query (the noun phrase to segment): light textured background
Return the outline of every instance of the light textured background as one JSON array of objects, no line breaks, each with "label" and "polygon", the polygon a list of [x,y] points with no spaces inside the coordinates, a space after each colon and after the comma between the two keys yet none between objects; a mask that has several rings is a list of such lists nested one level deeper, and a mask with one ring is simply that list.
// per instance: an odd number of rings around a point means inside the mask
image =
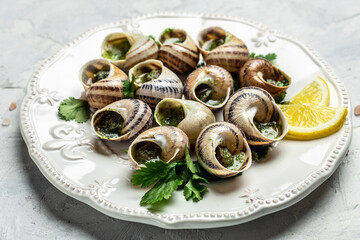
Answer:
[{"label": "light textured background", "polygon": [[[42,175],[28,155],[26,147],[19,130],[19,107],[25,93],[25,89],[31,75],[41,62],[58,51],[67,43],[88,29],[97,25],[156,11],[177,11],[221,13],[253,19],[299,39],[316,49],[330,64],[343,82],[350,94],[353,106],[360,103],[360,68],[360,2],[356,0],[337,1],[333,0],[284,1],[279,0],[269,1],[223,1],[213,0],[201,1],[181,0],[137,1],[53,0],[0,0],[0,119],[9,118],[12,124],[7,127],[0,126],[0,240],[11,239],[204,239],[360,239],[360,209],[359,204],[360,160],[360,117],[353,117],[353,139],[348,154],[334,175],[307,197],[295,205],[284,210],[238,226],[203,230],[167,230],[142,224],[112,219],[100,213],[88,206],[65,195],[53,187]],[[18,109],[12,112],[8,111],[9,104],[14,101],[18,103]]]}]

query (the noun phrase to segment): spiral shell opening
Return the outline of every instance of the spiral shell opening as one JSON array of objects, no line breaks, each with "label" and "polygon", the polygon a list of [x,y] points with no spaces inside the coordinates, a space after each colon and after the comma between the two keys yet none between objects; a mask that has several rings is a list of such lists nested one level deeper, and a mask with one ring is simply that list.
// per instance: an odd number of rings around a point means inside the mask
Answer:
[{"label": "spiral shell opening", "polygon": [[185,112],[184,107],[181,102],[175,101],[162,101],[157,105],[156,114],[155,118],[158,123],[163,126],[178,126],[181,121],[185,118]]},{"label": "spiral shell opening", "polygon": [[229,36],[224,29],[223,29],[219,27],[212,27],[214,28],[209,28],[205,29],[200,33],[199,38],[199,45],[202,50],[207,51],[211,51],[218,47],[218,46],[222,45],[228,40]]},{"label": "spiral shell opening", "polygon": [[119,138],[123,135],[122,128],[123,130],[124,119],[121,112],[120,111],[110,110],[106,110],[101,112],[94,117],[93,123],[95,132],[102,138],[108,139],[112,139]]},{"label": "spiral shell opening", "polygon": [[195,143],[198,136],[202,129],[203,129],[208,125],[216,121],[215,117],[211,110],[202,104],[195,101],[189,100],[178,99],[170,98],[166,98],[157,104],[155,111],[154,117],[156,122],[160,125],[175,126],[183,130],[188,137],[191,144]]},{"label": "spiral shell opening", "polygon": [[212,27],[204,29],[200,32],[198,38],[199,48],[202,55],[207,65],[216,65],[221,67],[232,73],[238,73],[242,67],[249,58],[249,52],[244,42],[229,32],[219,27]]},{"label": "spiral shell opening", "polygon": [[288,131],[288,125],[285,117],[280,108],[276,104],[271,95],[266,91],[257,87],[245,87],[236,92],[229,100],[224,109],[224,120],[232,123],[244,131],[246,135],[249,144],[252,145],[262,146],[271,144],[282,139]]},{"label": "spiral shell opening", "polygon": [[94,59],[84,64],[81,69],[79,73],[79,77],[84,87],[85,91],[94,83],[106,78],[110,76],[114,73],[113,65],[111,65],[109,61],[104,59]]},{"label": "spiral shell opening", "polygon": [[126,55],[134,41],[130,35],[129,34],[121,33],[112,33],[107,36],[104,40],[102,44],[102,57],[114,61],[124,60],[126,57]]},{"label": "spiral shell opening", "polygon": [[139,164],[144,164],[149,161],[158,160],[162,160],[162,150],[156,141],[155,143],[153,139],[149,139],[151,140],[143,140],[136,143],[131,149],[131,154],[134,160]]},{"label": "spiral shell opening", "polygon": [[207,66],[203,67],[197,69],[189,75],[186,81],[184,89],[185,96],[189,99],[197,101],[205,105],[210,109],[216,109],[220,108],[224,106],[228,100],[233,89],[233,80],[231,74],[224,69],[218,66],[212,65]]},{"label": "spiral shell opening", "polygon": [[291,83],[291,78],[285,73],[276,67],[271,64],[268,60],[261,58],[254,58],[245,63],[245,65],[241,68],[240,75],[240,85],[243,87],[250,86],[254,86],[262,88],[269,92],[273,96],[280,94],[287,90],[287,89]]},{"label": "spiral shell opening", "polygon": [[167,29],[164,30],[159,39],[159,40],[162,45],[166,45],[176,43],[181,43],[185,41],[187,35],[185,31],[184,30],[167,28]]},{"label": "spiral shell opening", "polygon": [[242,132],[233,124],[224,122],[217,122],[219,123],[214,123],[206,127],[200,134],[197,140],[195,148],[198,160],[202,167],[210,173],[216,176],[224,178],[234,176],[250,167],[252,162],[251,151],[247,142]]},{"label": "spiral shell opening", "polygon": [[161,75],[163,66],[161,62],[159,61],[153,60],[150,60],[137,64],[134,68],[130,69],[129,74],[130,79],[135,78],[135,85],[138,86],[146,82],[148,82],[154,79],[157,79]]},{"label": "spiral shell opening", "polygon": [[113,141],[119,141],[132,140],[138,135],[142,132],[148,129],[152,126],[153,120],[152,112],[149,106],[145,103],[139,100],[135,99],[124,99],[115,102],[103,108],[96,111],[93,116],[91,122],[92,128],[95,134],[101,138]]},{"label": "spiral shell opening", "polygon": [[180,160],[182,160],[185,154],[185,145],[189,146],[189,142],[188,138],[184,132],[178,128],[174,127],[164,126],[160,126],[148,130],[140,134],[133,142],[130,146],[128,154],[130,162],[137,168],[149,161],[160,160],[169,163]]}]

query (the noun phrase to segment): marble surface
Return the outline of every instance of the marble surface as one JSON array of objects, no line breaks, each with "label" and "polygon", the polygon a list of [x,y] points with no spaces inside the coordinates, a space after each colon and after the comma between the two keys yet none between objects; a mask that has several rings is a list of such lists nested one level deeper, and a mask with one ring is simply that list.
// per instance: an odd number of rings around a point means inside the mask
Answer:
[{"label": "marble surface", "polygon": [[[241,225],[231,227],[200,230],[167,230],[142,224],[113,219],[62,193],[50,184],[42,175],[29,156],[19,129],[19,108],[28,82],[32,74],[46,58],[54,54],[70,41],[88,29],[97,25],[156,11],[208,12],[233,15],[253,19],[301,40],[317,50],[333,68],[343,82],[350,95],[353,106],[360,104],[360,84],[359,79],[360,43],[360,3],[356,0],[336,1],[332,0],[306,1],[240,1],[196,1],[184,0],[164,1],[92,1],[18,0],[14,1],[0,0],[0,91],[0,120],[10,119],[11,123],[8,127],[1,126],[0,143],[0,203],[2,207],[0,217],[0,239],[158,239],[228,239],[241,237],[247,239],[360,239],[360,196],[358,184],[360,180],[360,117],[356,117],[351,113],[353,124],[353,139],[347,155],[337,170],[329,179],[302,201],[284,210]],[[11,101],[19,105],[13,112],[8,110]]]}]

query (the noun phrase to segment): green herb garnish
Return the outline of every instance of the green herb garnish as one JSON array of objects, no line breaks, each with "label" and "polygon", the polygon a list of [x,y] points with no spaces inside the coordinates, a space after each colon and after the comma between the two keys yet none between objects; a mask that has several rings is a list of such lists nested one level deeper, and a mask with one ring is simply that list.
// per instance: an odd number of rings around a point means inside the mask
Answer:
[{"label": "green herb garnish", "polygon": [[268,153],[270,147],[268,146],[264,146],[266,147],[251,147],[252,157],[253,159],[258,161],[266,157]]},{"label": "green herb garnish", "polygon": [[277,95],[276,95],[273,97],[276,103],[279,104],[285,104],[286,102],[284,100],[286,96],[287,92],[285,91],[281,93]]},{"label": "green herb garnish", "polygon": [[94,74],[94,78],[93,83],[99,81],[108,77],[110,72],[111,71],[104,70],[100,70],[102,71],[99,71]]},{"label": "green herb garnish", "polygon": [[76,99],[73,97],[69,97],[69,98],[62,101],[59,106],[58,111],[58,116],[62,119],[67,121],[74,120],[79,123],[82,123],[87,121],[90,117],[90,106],[87,101],[78,99]]},{"label": "green herb garnish", "polygon": [[269,53],[264,56],[265,55],[260,54],[256,55],[255,53],[251,53],[249,57],[250,59],[255,58],[263,58],[267,60],[271,63],[274,64],[275,60],[277,59],[277,55],[274,53]]},{"label": "green herb garnish", "polygon": [[141,200],[140,205],[144,206],[153,204],[164,199],[169,199],[174,191],[184,184],[184,196],[187,200],[192,199],[194,201],[198,201],[202,199],[202,192],[206,191],[206,187],[200,183],[209,183],[206,179],[198,175],[199,169],[191,160],[187,147],[185,145],[185,162],[180,161],[168,164],[160,160],[146,162],[144,167],[142,167],[136,171],[131,180],[134,185],[139,185],[144,188],[154,185],[150,190],[145,193]]},{"label": "green herb garnish", "polygon": [[125,98],[134,98],[135,94],[135,76],[132,76],[132,78],[131,82],[127,80],[127,81],[124,82],[123,91]]},{"label": "green herb garnish", "polygon": [[156,40],[154,36],[150,35],[149,34],[149,39],[150,37],[153,41],[154,39],[154,41],[158,47],[160,46],[159,42]]}]

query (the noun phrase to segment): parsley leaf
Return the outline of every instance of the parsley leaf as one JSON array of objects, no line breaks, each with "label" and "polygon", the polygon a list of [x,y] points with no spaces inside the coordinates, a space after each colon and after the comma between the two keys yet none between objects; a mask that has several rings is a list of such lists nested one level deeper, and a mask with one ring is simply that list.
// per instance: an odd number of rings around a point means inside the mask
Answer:
[{"label": "parsley leaf", "polygon": [[277,59],[277,55],[274,53],[269,53],[264,56],[265,55],[260,54],[256,55],[255,53],[251,53],[249,56],[250,59],[255,58],[263,58],[267,60],[271,63],[274,64],[275,60]]},{"label": "parsley leaf", "polygon": [[67,121],[74,120],[79,123],[82,123],[87,121],[90,117],[90,106],[87,101],[78,99],[76,99],[73,97],[69,97],[69,98],[62,101],[59,106],[58,111],[58,116],[62,119]]},{"label": "parsley leaf", "polygon": [[188,200],[192,197],[193,201],[197,201],[202,200],[202,195],[201,193],[207,189],[206,186],[199,184],[202,183],[208,183],[208,181],[204,178],[196,174],[196,173],[200,172],[198,168],[193,162],[190,156],[187,146],[185,144],[185,159],[187,168],[189,172],[188,177],[189,175],[189,177],[188,181],[184,187],[184,195],[186,200]]},{"label": "parsley leaf", "polygon": [[273,97],[276,103],[279,104],[283,104],[285,103],[284,100],[287,93],[286,91],[285,91],[281,93],[277,95],[276,95]]},{"label": "parsley leaf", "polygon": [[270,147],[268,146],[264,146],[266,147],[251,147],[251,150],[253,159],[258,161],[266,157],[268,153]]},{"label": "parsley leaf", "polygon": [[145,206],[151,204],[153,204],[164,199],[169,199],[174,191],[181,185],[182,185],[183,181],[182,180],[178,178],[175,168],[176,164],[172,163],[174,164],[169,165],[169,171],[167,175],[159,180],[142,198],[140,204],[141,206]]},{"label": "parsley leaf", "polygon": [[184,189],[184,195],[186,200],[188,200],[191,198],[196,202],[202,200],[202,198],[203,198],[201,193],[206,190],[206,187],[200,184],[193,178],[191,178],[185,186]]},{"label": "parsley leaf", "polygon": [[131,82],[127,80],[127,81],[124,82],[123,91],[125,98],[134,98],[135,94],[135,83],[134,85],[135,80],[135,76],[132,76],[132,78]]},{"label": "parsley leaf", "polygon": [[150,186],[157,181],[162,178],[166,177],[166,176],[173,167],[171,169],[169,165],[169,164],[166,163],[162,161],[150,161],[145,164],[145,167],[142,167],[136,171],[131,180],[131,181],[135,186],[140,184],[142,188],[145,188]]}]

